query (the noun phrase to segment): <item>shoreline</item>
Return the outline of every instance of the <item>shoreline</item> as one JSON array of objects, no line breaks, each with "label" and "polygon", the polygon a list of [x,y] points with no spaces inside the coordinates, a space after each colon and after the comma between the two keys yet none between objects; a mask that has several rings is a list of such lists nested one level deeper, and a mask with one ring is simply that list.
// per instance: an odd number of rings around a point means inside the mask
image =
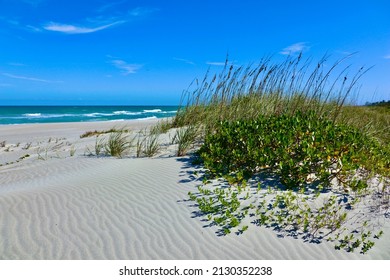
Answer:
[{"label": "shoreline", "polygon": [[74,122],[117,121],[138,120],[171,117],[177,113],[178,106],[166,106],[160,105],[162,106],[45,106],[33,106],[29,107],[23,106],[0,107],[0,125],[29,124],[51,123]]},{"label": "shoreline", "polygon": [[106,130],[115,127],[124,127],[129,126],[135,129],[151,126],[161,120],[170,119],[168,118],[157,118],[153,119],[146,119],[142,120],[138,119],[131,120],[109,121],[81,122],[35,123],[10,125],[0,125],[0,141],[8,141],[16,143],[24,141],[30,140],[31,136],[39,138],[54,137],[64,137],[68,136],[75,137],[77,133],[81,133],[78,136],[87,131],[94,130]]},{"label": "shoreline", "polygon": [[164,119],[165,117],[164,118],[152,117],[144,117],[146,118],[132,119],[122,119],[106,120],[90,121],[92,120],[78,121],[73,121],[65,122],[67,121],[51,122],[45,122],[25,123],[16,123],[4,124],[0,124],[0,128],[2,126],[12,126],[27,125],[31,125],[50,124],[58,124],[77,123],[92,123],[111,122],[118,122],[135,121],[152,120],[156,119],[156,120],[160,119]]}]

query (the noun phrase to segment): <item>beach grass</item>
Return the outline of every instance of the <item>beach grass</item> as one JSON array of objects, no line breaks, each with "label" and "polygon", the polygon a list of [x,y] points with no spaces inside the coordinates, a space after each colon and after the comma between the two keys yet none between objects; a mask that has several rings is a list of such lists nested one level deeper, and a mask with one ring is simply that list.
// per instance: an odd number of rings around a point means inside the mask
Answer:
[{"label": "beach grass", "polygon": [[172,127],[172,120],[168,119],[164,119],[160,120],[154,125],[150,128],[150,134],[163,134],[168,132]]},{"label": "beach grass", "polygon": [[367,134],[375,138],[383,144],[390,144],[390,104],[379,106],[376,105],[366,106],[345,106],[342,108],[341,115],[342,121],[351,125],[357,128]]},{"label": "beach grass", "polygon": [[144,138],[144,139],[141,144],[142,146],[142,154],[147,157],[152,157],[156,155],[160,150],[161,149],[159,141],[160,134],[153,133],[155,134],[150,134]]},{"label": "beach grass", "polygon": [[100,131],[96,130],[92,131],[87,131],[81,135],[80,134],[80,138],[84,138],[96,136],[103,135],[103,134],[116,133],[122,132],[123,133],[128,133],[130,132],[128,129],[124,128],[119,129],[114,127],[108,130],[104,130]]},{"label": "beach grass", "polygon": [[121,131],[116,131],[110,133],[106,143],[105,144],[104,148],[106,153],[112,156],[120,158],[129,150],[132,145],[132,141],[129,141],[128,135],[125,132]]},{"label": "beach grass", "polygon": [[[183,93],[182,103],[173,122],[176,127],[201,127],[199,134],[203,143],[198,153],[198,159],[206,169],[203,180],[205,186],[198,189],[198,194],[190,193],[190,198],[196,202],[201,212],[215,225],[219,226],[221,234],[228,234],[249,215],[257,218],[254,223],[272,228],[285,234],[317,242],[326,239],[335,243],[335,248],[366,253],[374,244],[373,240],[382,234],[373,234],[375,227],[368,216],[361,217],[356,225],[348,230],[344,227],[350,220],[348,208],[365,198],[373,200],[379,196],[388,197],[390,186],[389,110],[384,106],[363,107],[353,105],[353,99],[359,90],[358,81],[369,69],[359,68],[351,74],[351,65],[343,66],[348,57],[329,63],[329,56],[324,56],[318,63],[299,55],[280,62],[272,62],[270,58],[264,58],[258,65],[236,66],[227,61],[221,73],[212,75],[208,72],[201,81],[195,80],[191,88]],[[259,191],[264,191],[261,181],[255,179],[264,176],[277,180],[277,185],[268,186],[268,191],[259,198],[257,193],[244,190],[249,182],[259,184]],[[206,189],[211,180],[222,177],[230,187]],[[381,190],[370,188],[370,181],[378,179]],[[241,200],[252,199],[250,206],[240,207]]]},{"label": "beach grass", "polygon": [[360,68],[353,75],[348,75],[350,66],[343,63],[348,57],[332,62],[327,54],[320,61],[314,62],[300,55],[296,57],[287,57],[283,62],[272,62],[270,58],[264,58],[257,65],[241,66],[235,66],[227,61],[222,71],[218,74],[211,75],[208,71],[203,79],[194,81],[192,85],[183,93],[180,106],[173,123],[176,127],[200,122],[210,127],[223,120],[231,120],[255,119],[259,116],[266,115],[293,114],[298,111],[304,112],[309,111],[315,111],[318,116],[323,116],[335,121],[341,121],[342,108],[351,103],[358,89],[358,80],[370,69]]},{"label": "beach grass", "polygon": [[140,138],[142,137],[138,136],[137,139],[135,147],[136,147],[136,157],[138,158],[142,156],[143,147],[145,138]]},{"label": "beach grass", "polygon": [[200,127],[199,127],[195,125],[188,125],[190,126],[181,127],[177,129],[172,141],[173,144],[177,144],[178,146],[176,154],[178,157],[186,155],[190,148],[194,146],[195,143],[199,133]]}]

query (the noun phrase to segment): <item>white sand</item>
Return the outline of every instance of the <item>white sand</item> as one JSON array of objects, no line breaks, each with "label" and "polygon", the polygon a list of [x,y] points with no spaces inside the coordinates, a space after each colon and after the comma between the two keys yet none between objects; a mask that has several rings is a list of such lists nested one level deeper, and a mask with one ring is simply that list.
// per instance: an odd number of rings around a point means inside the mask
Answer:
[{"label": "white sand", "polygon": [[[253,225],[242,235],[231,234],[223,237],[217,236],[215,227],[206,227],[202,218],[194,217],[194,202],[188,200],[188,191],[194,192],[199,182],[192,180],[189,174],[195,168],[188,164],[188,157],[178,158],[173,156],[175,147],[169,146],[155,158],[135,158],[131,156],[120,159],[109,157],[84,156],[86,146],[93,146],[94,138],[80,139],[79,135],[88,130],[104,130],[114,127],[130,126],[137,130],[154,122],[143,121],[122,123],[85,123],[0,126],[0,142],[6,140],[6,146],[0,149],[0,225],[0,259],[390,259],[390,228],[387,220],[384,228],[385,234],[367,255],[335,250],[330,242],[311,244],[289,237],[281,238],[272,230]],[[47,154],[41,154],[42,159],[38,159],[37,150],[46,146]],[[76,149],[74,156],[69,155],[72,147]],[[27,154],[31,155],[23,160],[19,158]]]}]

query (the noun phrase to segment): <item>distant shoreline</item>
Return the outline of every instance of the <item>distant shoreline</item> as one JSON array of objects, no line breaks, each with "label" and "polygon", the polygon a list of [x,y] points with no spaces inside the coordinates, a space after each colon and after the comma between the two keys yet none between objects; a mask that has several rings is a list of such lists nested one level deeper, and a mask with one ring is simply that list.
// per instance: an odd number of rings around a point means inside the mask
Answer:
[{"label": "distant shoreline", "polygon": [[41,125],[49,124],[52,125],[73,124],[84,124],[105,123],[110,123],[114,125],[116,123],[126,122],[141,121],[151,121],[155,120],[156,121],[167,118],[172,118],[170,117],[159,117],[161,118],[154,117],[156,118],[153,117],[149,118],[129,119],[104,120],[96,121],[90,120],[92,121],[84,121],[54,122],[49,122],[43,123],[45,122],[39,123],[41,122],[31,123],[26,123],[6,124],[0,124],[0,127],[18,126],[22,126],[24,125],[28,126]]},{"label": "distant shoreline", "polygon": [[69,122],[47,123],[35,123],[11,125],[0,125],[0,133],[1,137],[0,142],[5,140],[9,143],[27,142],[32,141],[37,141],[51,137],[72,137],[76,140],[83,132],[94,130],[107,130],[113,128],[117,128],[130,127],[135,130],[150,126],[158,122],[159,119],[140,120],[134,119],[133,120],[117,121],[102,121],[80,122]]},{"label": "distant shoreline", "polygon": [[33,123],[68,123],[72,122],[76,123],[80,122],[111,121],[111,122],[132,120],[144,120],[165,118],[174,116],[177,112],[178,106],[0,106],[0,125],[32,124]]}]

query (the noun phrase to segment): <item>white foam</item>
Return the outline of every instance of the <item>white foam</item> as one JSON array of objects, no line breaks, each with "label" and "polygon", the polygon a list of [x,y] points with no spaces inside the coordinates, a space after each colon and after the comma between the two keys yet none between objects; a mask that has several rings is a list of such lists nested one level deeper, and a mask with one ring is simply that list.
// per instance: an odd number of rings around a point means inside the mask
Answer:
[{"label": "white foam", "polygon": [[115,115],[138,115],[142,114],[141,112],[137,112],[121,111],[116,111],[112,113]]},{"label": "white foam", "polygon": [[163,111],[160,109],[153,109],[151,110],[143,110],[144,113],[158,113]]},{"label": "white foam", "polygon": [[28,117],[40,117],[43,115],[40,113],[26,113],[28,114],[23,114],[23,116]]},{"label": "white foam", "polygon": [[89,117],[93,117],[106,116],[114,116],[114,114],[104,113],[100,113],[96,112],[94,113],[84,114],[83,116]]},{"label": "white foam", "polygon": [[116,122],[125,121],[125,119],[116,119],[112,120],[109,120],[109,122]]},{"label": "white foam", "polygon": [[9,118],[16,119],[22,119],[27,117],[28,118],[55,118],[68,117],[79,116],[75,114],[47,114],[35,113],[31,113],[29,114],[23,114],[23,117],[11,117]]},{"label": "white foam", "polygon": [[135,120],[144,120],[157,119],[157,117],[155,116],[150,116],[152,117],[139,118]]}]

